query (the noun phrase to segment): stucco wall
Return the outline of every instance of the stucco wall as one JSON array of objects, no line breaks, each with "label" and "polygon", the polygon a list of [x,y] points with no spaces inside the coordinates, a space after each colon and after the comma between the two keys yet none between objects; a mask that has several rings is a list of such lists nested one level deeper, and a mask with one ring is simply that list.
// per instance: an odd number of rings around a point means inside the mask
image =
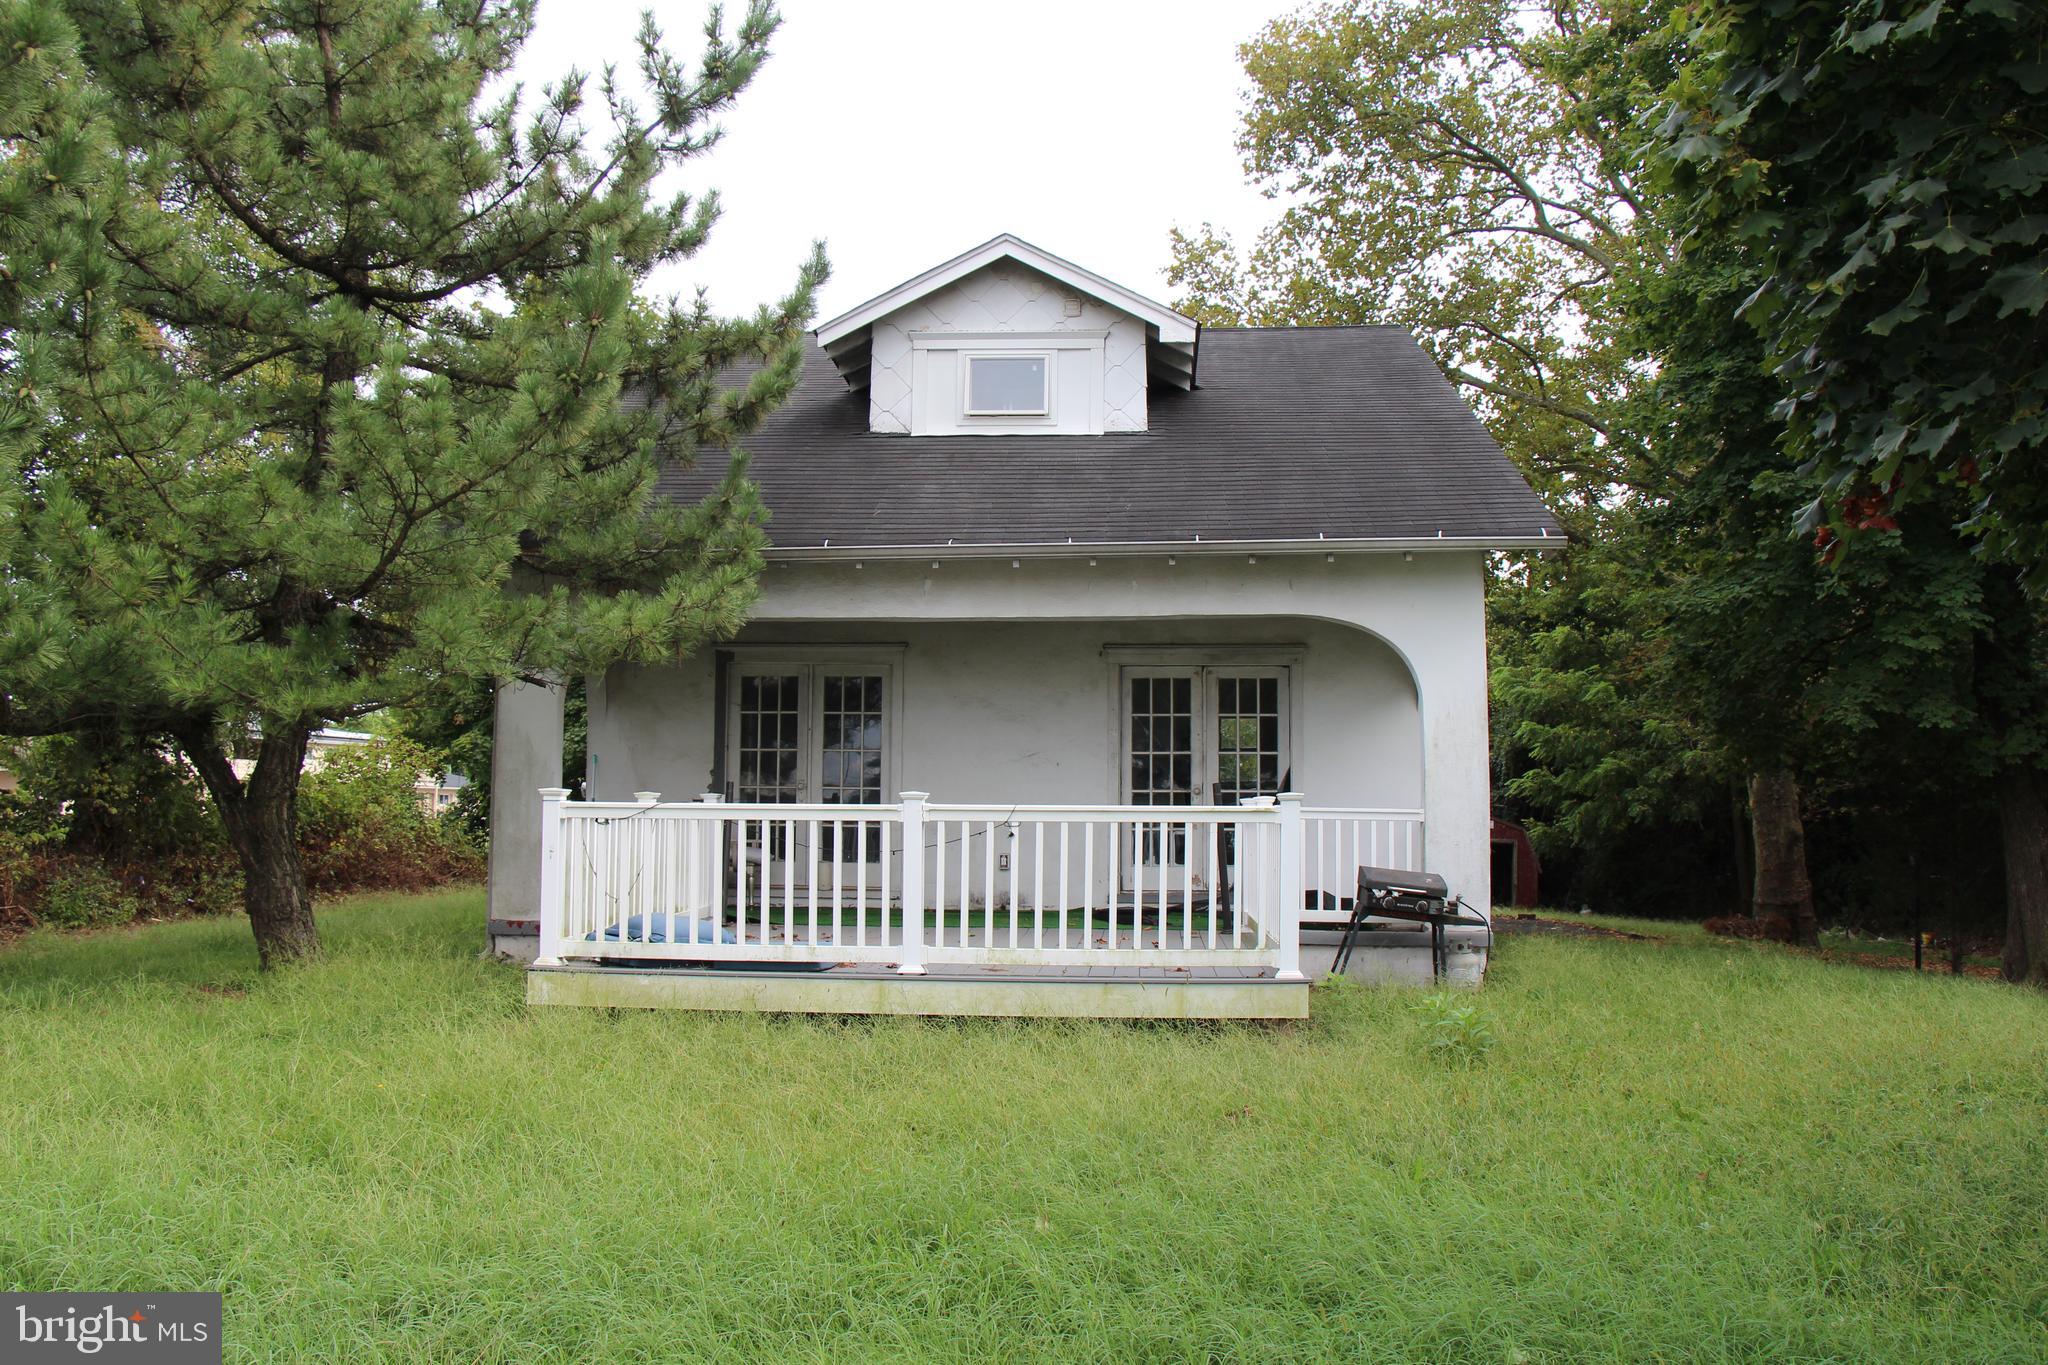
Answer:
[{"label": "stucco wall", "polygon": [[[1016,624],[883,622],[869,625],[756,625],[734,643],[736,658],[778,657],[821,644],[860,642],[877,646],[868,657],[895,661],[900,700],[887,794],[923,789],[942,802],[1106,803],[1121,800],[1117,670],[1125,664],[1189,662],[1186,646],[1217,647],[1219,661],[1285,661],[1290,669],[1293,786],[1316,804],[1419,808],[1422,792],[1420,714],[1407,668],[1383,642],[1352,628],[1308,620],[1200,620]],[[603,799],[624,799],[643,789],[686,800],[708,789],[713,759],[713,662],[703,655],[674,668],[620,667],[592,684],[589,715],[594,789]]]},{"label": "stucco wall", "polygon": [[[1105,431],[1146,430],[1146,331],[1142,321],[1080,294],[1018,262],[1003,259],[878,321],[873,327],[870,396],[871,430],[903,434],[913,430],[914,332],[1107,332],[1101,360],[1101,429]],[[952,404],[958,381],[949,366],[943,366],[944,403]],[[1063,414],[1057,429],[1093,430],[1092,422],[1074,427],[1075,414]],[[1066,317],[1064,305],[1069,298],[1081,301],[1080,316]],[[1064,395],[1080,391],[1062,368],[1061,389]]]}]

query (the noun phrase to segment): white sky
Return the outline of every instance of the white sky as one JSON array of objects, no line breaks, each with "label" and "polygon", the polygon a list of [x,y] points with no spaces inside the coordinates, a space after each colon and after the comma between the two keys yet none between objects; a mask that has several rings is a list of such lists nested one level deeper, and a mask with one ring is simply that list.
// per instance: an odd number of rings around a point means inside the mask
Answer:
[{"label": "white sky", "polygon": [[[783,24],[761,73],[725,119],[726,140],[692,167],[690,188],[717,187],[725,211],[705,249],[678,277],[657,281],[664,292],[706,287],[719,311],[740,312],[785,293],[813,238],[825,238],[834,271],[818,305],[822,321],[1004,230],[1141,292],[1165,301],[1169,227],[1213,221],[1247,240],[1276,214],[1275,206],[1246,185],[1235,143],[1245,82],[1235,47],[1301,0],[1049,0],[1020,7],[975,0],[782,0]],[[530,92],[573,65],[594,75],[608,59],[631,71],[634,32],[646,0],[540,0],[537,29],[518,70]],[[705,6],[695,0],[662,0],[653,7],[674,51],[695,61]],[[730,0],[727,25],[745,0]]]}]

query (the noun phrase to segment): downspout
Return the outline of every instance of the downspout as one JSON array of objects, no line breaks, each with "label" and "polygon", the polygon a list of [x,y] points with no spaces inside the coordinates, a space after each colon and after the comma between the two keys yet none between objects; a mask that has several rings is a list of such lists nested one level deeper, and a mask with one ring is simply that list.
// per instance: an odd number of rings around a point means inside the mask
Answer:
[{"label": "downspout", "polygon": [[721,795],[725,793],[730,668],[734,657],[730,650],[714,650],[714,693],[713,748],[709,785],[706,790]]}]

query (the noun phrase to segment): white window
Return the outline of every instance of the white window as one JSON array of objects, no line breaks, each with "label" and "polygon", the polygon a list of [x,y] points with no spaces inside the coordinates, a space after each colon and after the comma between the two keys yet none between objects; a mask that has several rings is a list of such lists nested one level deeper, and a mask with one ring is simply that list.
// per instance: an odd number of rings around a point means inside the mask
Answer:
[{"label": "white window", "polygon": [[1000,416],[1045,415],[1049,413],[1049,356],[1044,354],[969,355],[967,365],[965,412],[971,416]]}]

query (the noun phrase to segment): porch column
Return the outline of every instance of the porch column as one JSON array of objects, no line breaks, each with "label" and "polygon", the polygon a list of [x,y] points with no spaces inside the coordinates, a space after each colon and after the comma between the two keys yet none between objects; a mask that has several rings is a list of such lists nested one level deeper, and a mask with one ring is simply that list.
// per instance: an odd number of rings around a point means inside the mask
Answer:
[{"label": "porch column", "polygon": [[1440,622],[1437,628],[1413,632],[1399,641],[1416,681],[1422,736],[1424,835],[1426,868],[1444,876],[1452,893],[1463,898],[1469,908],[1491,917],[1490,828],[1489,711],[1483,593],[1473,591],[1456,612],[1472,620]]},{"label": "porch column", "polygon": [[565,688],[559,684],[543,686],[512,682],[500,685],[495,694],[490,807],[491,834],[487,867],[487,912],[490,920],[538,920],[540,911],[541,853],[541,788],[558,788],[563,780],[562,744]]}]

